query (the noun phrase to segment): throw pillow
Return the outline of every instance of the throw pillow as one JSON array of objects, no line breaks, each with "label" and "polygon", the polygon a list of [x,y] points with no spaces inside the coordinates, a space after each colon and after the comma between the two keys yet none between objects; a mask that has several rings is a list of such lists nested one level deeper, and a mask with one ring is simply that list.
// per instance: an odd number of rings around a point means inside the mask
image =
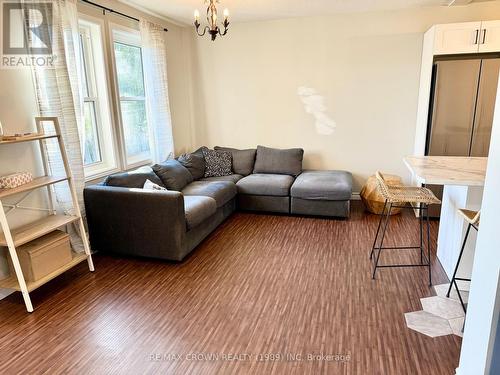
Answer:
[{"label": "throw pillow", "polygon": [[205,170],[206,166],[205,160],[202,152],[200,153],[192,152],[194,153],[187,153],[179,156],[178,160],[184,167],[188,169],[192,176],[194,180],[197,180],[204,177]]},{"label": "throw pillow", "polygon": [[226,151],[231,152],[232,156],[232,169],[235,174],[239,174],[243,176],[246,176],[252,173],[254,166],[255,161],[256,149],[248,149],[242,150],[226,147],[222,147],[216,146],[214,149],[218,151]]},{"label": "throw pillow", "polygon": [[168,190],[180,191],[188,184],[194,180],[190,172],[178,161],[174,159],[175,160],[167,160],[161,163],[157,164],[152,167],[153,171],[156,173],[163,183]]},{"label": "throw pillow", "polygon": [[220,177],[230,175],[232,174],[232,157],[230,152],[211,150],[207,148],[202,150],[206,163],[206,167],[204,177]]},{"label": "throw pillow", "polygon": [[114,174],[107,177],[104,181],[103,185],[108,186],[131,188],[143,188],[145,181],[149,179],[149,180],[158,185],[163,186],[161,179],[157,176],[149,166],[145,166],[131,171]]},{"label": "throw pillow", "polygon": [[143,189],[148,190],[153,190],[166,191],[169,189],[166,189],[166,188],[154,183],[148,179],[144,184]]},{"label": "throw pillow", "polygon": [[258,146],[257,149],[256,159],[253,173],[282,174],[297,176],[302,172],[303,150],[299,148],[287,149],[280,149],[270,148],[262,146]]}]

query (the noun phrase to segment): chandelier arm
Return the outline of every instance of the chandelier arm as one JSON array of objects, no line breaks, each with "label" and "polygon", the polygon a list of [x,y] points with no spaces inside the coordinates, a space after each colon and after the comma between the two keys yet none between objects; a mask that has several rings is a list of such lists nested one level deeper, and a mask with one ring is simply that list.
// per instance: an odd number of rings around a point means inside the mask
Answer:
[{"label": "chandelier arm", "polygon": [[222,37],[226,35],[228,31],[229,21],[225,20],[223,24],[224,28],[224,32],[221,32],[221,30],[219,27],[218,32],[221,37]]},{"label": "chandelier arm", "polygon": [[201,37],[203,37],[209,29],[208,25],[207,27],[206,25],[203,29],[203,33],[200,33],[199,31],[199,27],[196,28],[197,35]]}]

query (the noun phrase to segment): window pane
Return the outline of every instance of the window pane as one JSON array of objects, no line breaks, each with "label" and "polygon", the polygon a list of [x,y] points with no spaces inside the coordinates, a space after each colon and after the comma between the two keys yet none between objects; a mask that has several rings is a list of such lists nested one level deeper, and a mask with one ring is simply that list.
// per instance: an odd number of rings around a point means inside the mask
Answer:
[{"label": "window pane", "polygon": [[89,97],[88,81],[88,77],[87,70],[86,61],[85,61],[89,51],[88,50],[86,45],[84,42],[85,35],[80,34],[80,53],[81,59],[80,63],[81,67],[83,88],[83,93],[84,97]]},{"label": "window pane", "polygon": [[95,102],[85,102],[84,105],[85,125],[84,134],[85,138],[84,149],[84,164],[87,165],[103,161],[102,160],[101,157],[97,127],[95,106]]},{"label": "window pane", "polygon": [[149,142],[149,137],[146,116],[145,100],[122,100],[121,103],[122,118],[124,129],[125,144],[128,157],[145,153],[149,153],[150,149]]},{"label": "window pane", "polygon": [[114,46],[116,61],[116,65],[118,82],[120,97],[144,97],[145,95],[144,91],[143,72],[142,63],[141,48],[139,47],[129,45],[116,42],[115,41]]}]

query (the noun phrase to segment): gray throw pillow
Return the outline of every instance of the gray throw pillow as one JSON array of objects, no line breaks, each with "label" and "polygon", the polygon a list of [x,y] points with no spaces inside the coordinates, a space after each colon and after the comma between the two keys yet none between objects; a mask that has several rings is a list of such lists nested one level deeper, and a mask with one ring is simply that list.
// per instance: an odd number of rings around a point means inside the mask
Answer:
[{"label": "gray throw pillow", "polygon": [[167,160],[161,163],[156,164],[152,167],[153,171],[157,174],[167,189],[176,191],[180,191],[188,184],[193,181],[193,177],[189,171],[179,161],[175,160]]},{"label": "gray throw pillow", "polygon": [[153,171],[150,166],[145,166],[135,170],[114,174],[109,176],[104,180],[103,185],[108,186],[120,187],[129,188],[142,188],[147,179],[158,185],[163,186],[163,183],[157,175]]},{"label": "gray throw pillow", "polygon": [[202,152],[198,153],[194,152],[195,153],[187,153],[179,156],[178,160],[185,168],[189,170],[194,180],[197,180],[204,177],[204,175],[206,164]]},{"label": "gray throw pillow", "polygon": [[224,151],[231,152],[232,156],[232,169],[235,174],[239,174],[245,176],[251,174],[253,170],[255,161],[256,149],[249,149],[241,150],[233,148],[216,146],[214,149],[218,151]]},{"label": "gray throw pillow", "polygon": [[232,174],[232,156],[230,152],[222,151],[211,150],[205,147],[202,151],[206,162],[206,167],[204,177],[220,177],[230,175]]},{"label": "gray throw pillow", "polygon": [[282,174],[297,176],[302,172],[303,150],[299,148],[287,149],[280,149],[270,148],[262,146],[257,147],[256,159],[253,173]]}]

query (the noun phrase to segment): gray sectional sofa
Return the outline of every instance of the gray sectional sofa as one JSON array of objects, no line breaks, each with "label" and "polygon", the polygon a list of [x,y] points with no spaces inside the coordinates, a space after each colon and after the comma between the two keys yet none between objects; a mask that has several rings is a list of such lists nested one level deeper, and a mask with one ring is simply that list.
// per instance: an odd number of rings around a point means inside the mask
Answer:
[{"label": "gray sectional sofa", "polygon": [[[109,176],[102,184],[85,188],[84,197],[92,250],[180,261],[237,209],[252,211],[347,218],[349,214],[349,203],[352,192],[352,176],[349,172],[302,170],[303,149],[281,150],[258,146],[257,149],[243,150],[221,147],[216,147],[217,155],[224,155],[220,169],[210,167],[206,148],[201,148],[193,152],[151,167],[143,167],[133,171]],[[167,190],[144,190],[143,186],[147,180]],[[210,176],[209,171],[225,170],[224,175]]]}]

